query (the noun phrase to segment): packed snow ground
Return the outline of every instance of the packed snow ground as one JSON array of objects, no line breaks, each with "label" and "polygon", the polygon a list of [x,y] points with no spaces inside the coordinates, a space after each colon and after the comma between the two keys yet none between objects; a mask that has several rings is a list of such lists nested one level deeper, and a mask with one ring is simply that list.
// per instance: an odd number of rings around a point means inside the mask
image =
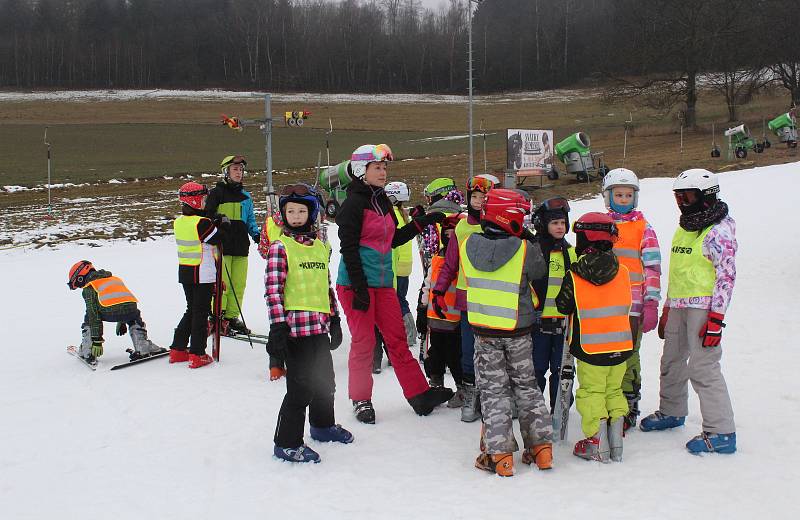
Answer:
[{"label": "packed snow ground", "polygon": [[[111,374],[107,367],[125,360],[129,339],[115,337],[113,326],[106,326],[105,356],[94,374],[64,352],[67,345],[78,343],[83,304],[80,294],[65,287],[67,269],[84,257],[124,278],[139,299],[152,339],[166,347],[185,304],[176,280],[174,243],[168,237],[145,243],[107,242],[102,248],[67,243],[55,249],[0,251],[0,266],[6,274],[5,298],[0,302],[7,359],[0,367],[0,416],[4,424],[0,458],[0,501],[3,518],[289,518],[714,518],[795,518],[800,462],[796,441],[800,420],[800,393],[795,382],[800,358],[796,344],[800,331],[795,312],[800,252],[796,199],[800,163],[722,174],[722,195],[738,225],[738,279],[723,338],[723,366],[736,412],[739,452],[731,456],[691,456],[683,444],[700,430],[697,400],[690,391],[690,414],[685,427],[670,432],[632,432],[625,440],[625,462],[604,465],[572,457],[571,446],[580,436],[578,413],[571,413],[569,443],[555,447],[555,469],[544,473],[515,462],[517,475],[507,480],[474,469],[480,423],[460,423],[458,410],[439,408],[429,417],[417,417],[405,401],[391,368],[375,377],[376,426],[356,423],[347,396],[347,359],[349,334],[334,356],[338,387],[336,402],[337,420],[356,435],[352,445],[328,445],[306,439],[323,457],[318,465],[291,465],[272,457],[272,437],[285,383],[267,381],[264,347],[223,339],[221,363],[197,370],[158,360]],[[644,179],[640,204],[659,234],[664,257],[678,219],[668,179]],[[264,263],[253,249],[244,309],[248,324],[256,331],[268,330],[262,279]],[[657,408],[660,343],[654,332],[645,336],[642,349],[644,414]],[[586,211],[603,209],[600,198],[574,203],[572,219]],[[420,270],[416,265],[411,287],[419,288]],[[332,242],[337,251],[336,227],[330,226]]]}]

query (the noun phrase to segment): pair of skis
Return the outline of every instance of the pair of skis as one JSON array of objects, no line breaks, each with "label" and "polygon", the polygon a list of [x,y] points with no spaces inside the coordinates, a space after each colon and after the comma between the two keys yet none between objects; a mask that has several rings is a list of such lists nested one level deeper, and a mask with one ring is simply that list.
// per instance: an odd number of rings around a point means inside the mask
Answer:
[{"label": "pair of skis", "polygon": [[574,357],[570,352],[570,339],[572,331],[572,325],[571,320],[568,316],[565,321],[564,338],[561,365],[559,373],[559,390],[553,413],[553,427],[555,440],[559,442],[563,442],[567,440],[569,413],[572,396],[572,389],[574,384],[575,374],[575,361]]},{"label": "pair of skis", "polygon": [[[155,354],[112,366],[109,370],[117,370],[145,362],[164,357],[170,355],[168,350],[162,353]],[[96,371],[98,364],[96,360],[92,363],[80,356],[78,348],[74,346],[67,346],[67,352],[78,359],[83,364],[93,371]],[[132,349],[128,349],[127,352],[132,353]]]}]

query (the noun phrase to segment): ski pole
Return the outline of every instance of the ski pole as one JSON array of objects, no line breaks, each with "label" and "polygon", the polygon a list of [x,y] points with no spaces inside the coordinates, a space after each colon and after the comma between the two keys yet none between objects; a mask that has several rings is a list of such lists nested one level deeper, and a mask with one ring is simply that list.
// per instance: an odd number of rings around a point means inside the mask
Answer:
[{"label": "ski pole", "polygon": [[[245,318],[233,285],[233,282],[227,267],[223,262],[224,267],[230,283],[230,288],[236,304],[239,310],[243,325],[249,331],[249,329],[246,324]],[[253,345],[251,337],[249,332],[247,332],[247,337],[252,350],[253,349]]]}]

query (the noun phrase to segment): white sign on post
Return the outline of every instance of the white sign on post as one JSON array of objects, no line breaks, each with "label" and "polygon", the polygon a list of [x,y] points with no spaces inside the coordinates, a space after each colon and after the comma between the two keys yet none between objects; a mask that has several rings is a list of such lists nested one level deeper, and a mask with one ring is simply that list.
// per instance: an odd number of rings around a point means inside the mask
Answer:
[{"label": "white sign on post", "polygon": [[543,173],[551,172],[553,165],[553,130],[507,129],[507,170],[539,170]]}]

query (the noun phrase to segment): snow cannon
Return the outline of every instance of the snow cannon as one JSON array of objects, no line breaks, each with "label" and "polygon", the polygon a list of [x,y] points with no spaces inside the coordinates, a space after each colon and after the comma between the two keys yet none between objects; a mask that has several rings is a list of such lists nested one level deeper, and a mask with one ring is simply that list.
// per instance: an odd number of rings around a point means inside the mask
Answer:
[{"label": "snow cannon", "polygon": [[746,158],[749,150],[753,150],[757,153],[762,153],[764,149],[764,145],[755,141],[752,137],[749,128],[744,124],[727,129],[724,134],[728,139],[729,145],[729,149],[734,149],[736,157],[742,159]]},{"label": "snow cannon", "polygon": [[346,188],[352,180],[348,171],[349,159],[336,165],[324,167],[320,170],[318,182],[321,187],[328,193],[329,197],[325,209],[326,213],[329,218],[335,218],[339,208],[346,197]]},{"label": "snow cannon", "polygon": [[[593,173],[598,172],[602,175],[606,174],[607,169],[602,163],[602,153],[597,153],[593,154],[590,149],[591,141],[587,133],[581,132],[576,132],[555,145],[555,151],[559,159],[565,166],[568,173],[575,174],[578,181],[587,181]],[[600,165],[596,167],[595,162],[596,157],[600,160]]]},{"label": "snow cannon", "polygon": [[788,112],[779,116],[768,122],[769,129],[779,137],[781,141],[786,143],[789,148],[797,148],[797,128],[796,121],[792,113]]}]

